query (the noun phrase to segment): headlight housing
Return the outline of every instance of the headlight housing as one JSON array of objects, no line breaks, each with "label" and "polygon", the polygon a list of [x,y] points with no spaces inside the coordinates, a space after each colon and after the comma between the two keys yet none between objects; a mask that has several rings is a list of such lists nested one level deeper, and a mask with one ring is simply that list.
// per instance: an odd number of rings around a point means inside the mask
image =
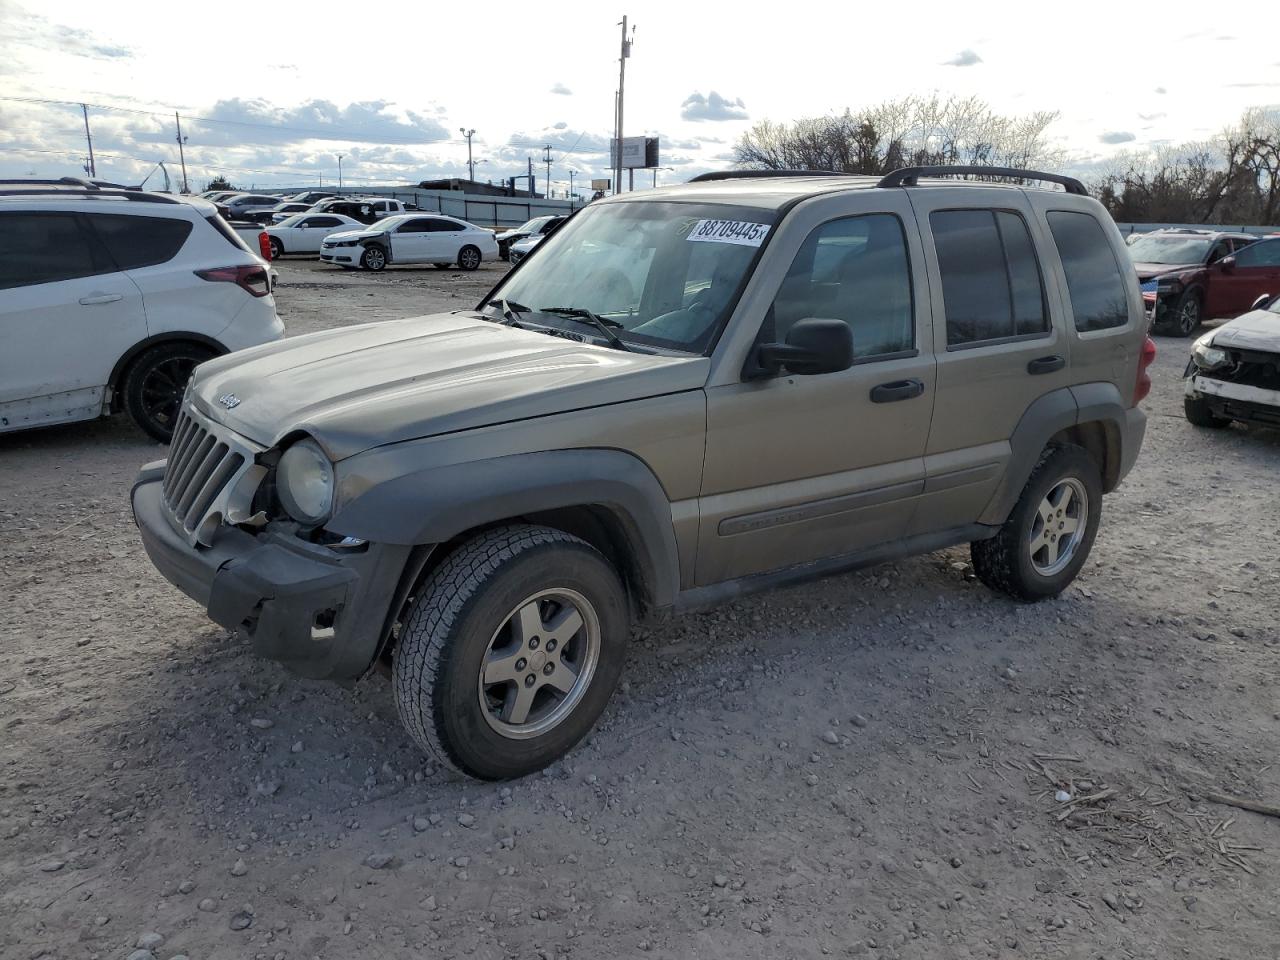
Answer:
[{"label": "headlight housing", "polygon": [[293,519],[308,525],[317,525],[326,521],[332,512],[335,486],[333,466],[329,459],[314,440],[304,439],[293,443],[283,454],[276,468],[276,490],[282,505]]},{"label": "headlight housing", "polygon": [[1226,351],[1212,346],[1212,332],[1198,339],[1192,347],[1192,357],[1196,366],[1203,370],[1214,370],[1229,365],[1230,357]]}]

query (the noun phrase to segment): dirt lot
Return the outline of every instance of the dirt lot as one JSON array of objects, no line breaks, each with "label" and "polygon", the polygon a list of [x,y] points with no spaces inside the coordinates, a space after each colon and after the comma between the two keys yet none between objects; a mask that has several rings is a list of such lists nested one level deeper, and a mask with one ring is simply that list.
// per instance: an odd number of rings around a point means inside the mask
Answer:
[{"label": "dirt lot", "polygon": [[[349,689],[302,680],[259,660],[159,577],[145,557],[131,521],[127,494],[137,466],[164,453],[123,420],[0,437],[0,958],[129,958],[140,941],[165,958],[523,958],[1058,957],[1280,957],[1280,820],[1205,800],[1212,790],[1279,804],[1280,503],[1275,484],[1280,434],[1260,430],[1196,431],[1182,419],[1178,378],[1188,343],[1163,340],[1146,447],[1129,481],[1108,500],[1095,553],[1078,584],[1056,602],[1020,607],[975,583],[960,548],[755,598],[636,634],[624,685],[592,739],[549,773],[505,786],[449,781],[426,765],[399,726],[386,680],[377,674]],[[500,273],[495,266],[471,276],[398,267],[370,277],[285,260],[278,303],[291,332],[470,305]]]}]

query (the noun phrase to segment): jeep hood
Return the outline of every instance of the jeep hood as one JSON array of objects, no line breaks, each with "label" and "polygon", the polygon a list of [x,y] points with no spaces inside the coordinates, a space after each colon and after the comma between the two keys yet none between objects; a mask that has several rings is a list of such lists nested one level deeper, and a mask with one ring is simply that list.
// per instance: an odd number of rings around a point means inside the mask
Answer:
[{"label": "jeep hood", "polygon": [[442,314],[344,328],[283,340],[202,363],[192,378],[192,393],[199,410],[254,441],[269,447],[296,430],[312,435],[336,462],[374,446],[704,387],[710,364],[704,357],[677,357],[634,353],[506,326],[464,314]]},{"label": "jeep hood", "polygon": [[1245,314],[1218,327],[1211,340],[1212,346],[1276,353],[1280,353],[1280,315],[1266,310],[1256,310]]}]

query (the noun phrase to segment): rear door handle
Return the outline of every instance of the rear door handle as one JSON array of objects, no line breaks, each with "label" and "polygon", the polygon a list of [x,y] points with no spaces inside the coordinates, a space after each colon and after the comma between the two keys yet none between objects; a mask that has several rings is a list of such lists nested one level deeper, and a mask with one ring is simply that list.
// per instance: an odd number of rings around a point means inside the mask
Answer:
[{"label": "rear door handle", "polygon": [[878,385],[870,390],[870,399],[876,403],[884,403],[910,399],[922,395],[925,389],[924,383],[916,379],[907,379]]},{"label": "rear door handle", "polygon": [[1027,366],[1027,373],[1034,375],[1055,372],[1064,368],[1066,364],[1065,358],[1055,355],[1035,359],[1029,362]]},{"label": "rear door handle", "polygon": [[99,294],[80,298],[78,302],[83,305],[93,305],[111,303],[123,299],[123,294]]}]

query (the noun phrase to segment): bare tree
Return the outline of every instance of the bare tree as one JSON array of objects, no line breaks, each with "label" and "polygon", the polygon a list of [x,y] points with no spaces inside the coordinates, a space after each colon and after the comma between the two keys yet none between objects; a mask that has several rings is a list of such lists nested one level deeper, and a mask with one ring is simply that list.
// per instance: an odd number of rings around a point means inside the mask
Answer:
[{"label": "bare tree", "polygon": [[877,175],[907,165],[950,164],[978,164],[1011,166],[1058,165],[1064,157],[1046,133],[1059,114],[1050,111],[1017,116],[998,115],[979,97],[942,97],[936,94],[891,100],[856,112],[846,110],[844,114],[800,119],[788,124],[763,120],[752,127],[735,146],[738,166],[763,169],[806,169]]}]

